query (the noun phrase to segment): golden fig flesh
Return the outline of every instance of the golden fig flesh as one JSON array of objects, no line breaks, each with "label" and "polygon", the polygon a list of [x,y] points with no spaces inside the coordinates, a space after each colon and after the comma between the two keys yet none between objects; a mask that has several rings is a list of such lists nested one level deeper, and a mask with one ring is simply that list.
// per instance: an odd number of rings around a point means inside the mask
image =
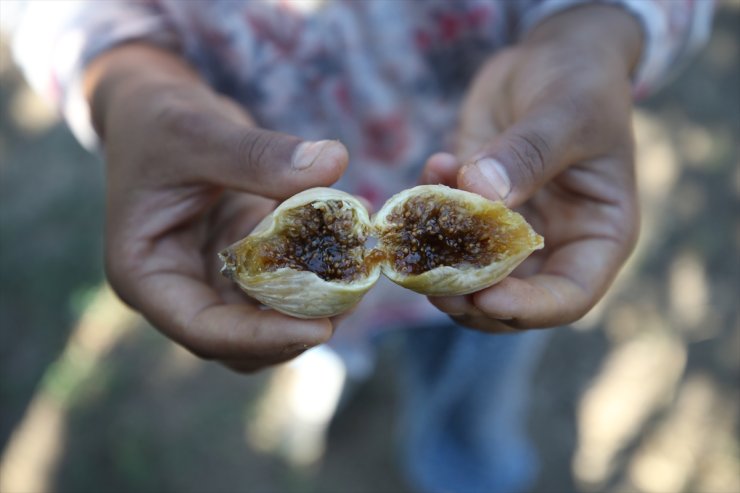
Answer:
[{"label": "golden fig flesh", "polygon": [[[250,235],[223,251],[220,256],[224,263],[223,273],[238,283],[243,290],[266,305],[293,316],[308,318],[332,316],[351,308],[377,280],[381,272],[398,284],[426,295],[456,295],[474,292],[496,283],[505,277],[529,254],[543,246],[543,241],[520,215],[508,209],[500,202],[493,202],[474,194],[438,185],[423,185],[402,192],[389,199],[372,221],[363,205],[353,196],[333,189],[323,188],[310,189],[287,200],[259,224]],[[379,240],[373,249],[365,248],[366,240],[372,236]]]},{"label": "golden fig flesh", "polygon": [[224,262],[222,273],[237,282],[246,293],[268,306],[290,315],[302,318],[318,318],[336,315],[350,309],[377,280],[380,274],[380,266],[366,264],[364,245],[370,230],[370,219],[364,206],[352,195],[330,188],[314,188],[300,193],[285,201],[260,223],[250,235],[218,254]]},{"label": "golden fig flesh", "polygon": [[543,247],[543,239],[533,231],[521,215],[508,209],[502,202],[490,201],[476,194],[438,185],[413,187],[390,198],[375,218],[375,226],[380,235],[379,246],[384,252],[385,261],[382,265],[383,273],[396,283],[425,295],[459,295],[471,293],[492,285],[504,278],[520,263],[535,250]]}]

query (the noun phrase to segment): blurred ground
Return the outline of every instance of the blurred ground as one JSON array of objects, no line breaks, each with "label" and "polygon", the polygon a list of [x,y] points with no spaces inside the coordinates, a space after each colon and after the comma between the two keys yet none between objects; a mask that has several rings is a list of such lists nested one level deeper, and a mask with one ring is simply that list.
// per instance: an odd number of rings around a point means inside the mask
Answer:
[{"label": "blurred ground", "polygon": [[[256,413],[256,403],[270,373],[244,378],[199,361],[166,340],[118,302],[104,285],[101,264],[103,177],[101,163],[78,146],[68,132],[25,87],[3,44],[0,53],[0,398],[0,488],[9,493],[50,491],[73,492],[101,491],[408,492],[395,465],[394,429],[394,341],[384,343],[378,373],[349,400],[331,427],[326,456],[315,466],[300,469],[248,446],[245,428]],[[737,308],[740,289],[740,94],[740,9],[724,7],[718,14],[711,43],[691,65],[661,93],[641,105],[635,119],[644,217],[640,246],[614,288],[595,311],[574,327],[557,330],[544,356],[534,384],[531,430],[542,456],[543,470],[535,492],[576,492],[731,493],[740,491],[740,446],[738,440],[740,325]]]}]

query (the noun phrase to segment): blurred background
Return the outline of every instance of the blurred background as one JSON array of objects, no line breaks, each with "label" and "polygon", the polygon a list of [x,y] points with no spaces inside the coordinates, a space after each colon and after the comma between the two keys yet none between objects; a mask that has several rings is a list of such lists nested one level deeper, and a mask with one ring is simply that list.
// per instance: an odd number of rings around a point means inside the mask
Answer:
[{"label": "blurred background", "polygon": [[[0,490],[6,493],[119,491],[408,492],[396,464],[395,421],[397,346],[391,337],[381,344],[378,371],[346,400],[330,426],[325,450],[314,435],[308,454],[295,454],[262,411],[289,374],[272,371],[244,377],[199,360],[165,339],[116,299],[105,283],[101,265],[104,191],[102,161],[81,148],[52,111],[27,88],[11,59],[6,37],[0,44]],[[529,425],[543,465],[535,492],[740,493],[739,409],[740,401],[740,152],[740,3],[719,6],[710,43],[662,92],[639,105],[635,115],[643,220],[640,244],[611,292],[593,312],[572,327],[557,329],[543,357],[534,382]]]}]

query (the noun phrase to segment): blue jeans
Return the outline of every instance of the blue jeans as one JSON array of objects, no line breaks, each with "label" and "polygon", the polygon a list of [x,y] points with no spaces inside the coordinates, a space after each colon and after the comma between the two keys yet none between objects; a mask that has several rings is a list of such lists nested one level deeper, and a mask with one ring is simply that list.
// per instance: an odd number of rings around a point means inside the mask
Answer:
[{"label": "blue jeans", "polygon": [[536,455],[526,436],[526,425],[529,384],[547,337],[547,331],[533,331],[509,335],[491,335],[454,326],[408,330],[405,336],[403,358],[407,366],[401,399],[403,407],[400,422],[405,470],[414,488],[425,493],[447,492],[464,493],[513,493],[525,491],[532,487],[538,469]]}]

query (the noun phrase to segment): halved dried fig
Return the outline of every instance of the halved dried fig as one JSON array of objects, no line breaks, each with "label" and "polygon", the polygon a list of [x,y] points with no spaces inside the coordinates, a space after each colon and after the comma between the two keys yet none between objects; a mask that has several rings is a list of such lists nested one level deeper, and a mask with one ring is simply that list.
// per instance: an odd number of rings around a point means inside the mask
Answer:
[{"label": "halved dried fig", "polygon": [[[352,195],[329,188],[310,189],[287,200],[260,223],[250,235],[219,254],[224,263],[223,273],[238,283],[249,295],[282,312],[302,318],[333,316],[352,307],[377,280],[381,271],[394,282],[425,295],[456,295],[474,292],[500,281],[533,251],[543,247],[543,238],[536,234],[520,215],[508,209],[500,202],[492,202],[478,195],[438,185],[423,185],[402,192],[389,199],[372,221],[363,205]],[[378,246],[369,250],[364,247],[369,236],[377,236]]]},{"label": "halved dried fig", "polygon": [[365,263],[365,243],[371,228],[370,218],[363,204],[350,194],[327,188],[314,188],[298,194],[285,201],[260,223],[250,235],[218,254],[224,263],[222,273],[237,282],[246,293],[263,303],[284,313],[301,318],[318,318],[336,315],[352,307],[377,280],[380,274],[380,266]]},{"label": "halved dried fig", "polygon": [[384,251],[383,273],[396,283],[425,295],[459,295],[471,293],[492,285],[506,277],[522,260],[544,245],[542,237],[536,234],[520,214],[510,210],[500,202],[494,202],[472,193],[439,185],[422,185],[402,192],[389,199],[375,218],[375,229],[380,233],[379,248]]}]

